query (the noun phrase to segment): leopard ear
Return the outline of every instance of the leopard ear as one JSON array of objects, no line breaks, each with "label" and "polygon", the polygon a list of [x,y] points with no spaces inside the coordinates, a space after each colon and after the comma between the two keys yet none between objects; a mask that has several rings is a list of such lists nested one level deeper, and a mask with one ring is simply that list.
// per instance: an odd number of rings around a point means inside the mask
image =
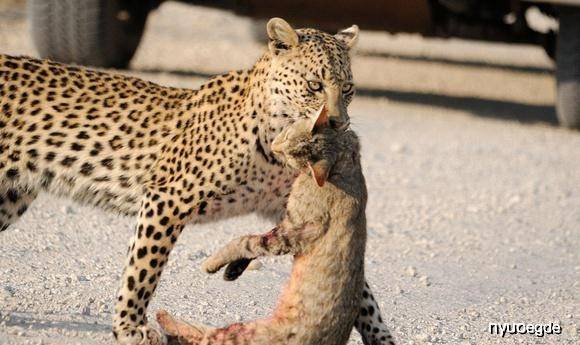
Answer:
[{"label": "leopard ear", "polygon": [[330,163],[326,160],[322,160],[312,164],[309,161],[308,165],[311,175],[314,179],[319,187],[323,187],[328,178],[330,170]]},{"label": "leopard ear", "polygon": [[275,17],[269,20],[267,24],[267,32],[270,39],[269,47],[272,52],[277,55],[281,51],[290,49],[298,45],[299,41],[298,35],[294,29],[283,19]]},{"label": "leopard ear", "polygon": [[318,111],[318,113],[312,125],[311,130],[312,133],[316,132],[318,129],[329,126],[329,122],[328,111],[326,105],[323,105]]},{"label": "leopard ear", "polygon": [[359,29],[357,25],[352,25],[352,26],[346,29],[340,31],[336,34],[334,36],[336,39],[343,43],[350,49],[354,47],[358,41],[359,31]]}]

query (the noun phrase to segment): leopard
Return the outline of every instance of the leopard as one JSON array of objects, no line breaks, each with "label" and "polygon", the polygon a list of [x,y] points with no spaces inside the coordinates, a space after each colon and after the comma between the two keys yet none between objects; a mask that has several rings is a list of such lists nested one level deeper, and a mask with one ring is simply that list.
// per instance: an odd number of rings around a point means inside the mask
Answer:
[{"label": "leopard", "polygon": [[[313,121],[300,120],[285,129],[274,139],[271,148],[275,155],[300,172],[292,187],[284,219],[270,231],[263,234],[242,236],[232,240],[203,262],[202,271],[212,274],[227,266],[226,270],[240,260],[250,260],[269,255],[292,255],[294,259],[291,275],[270,318],[216,328],[197,323],[191,324],[175,319],[165,310],[157,311],[157,320],[166,333],[176,338],[182,345],[266,345],[275,344],[298,345],[346,345],[359,310],[364,284],[364,255],[367,237],[365,212],[367,200],[367,191],[360,160],[360,142],[354,131],[336,131],[329,128],[324,107]],[[391,334],[380,334],[382,340],[392,339]]]},{"label": "leopard", "polygon": [[[196,90],[163,86],[131,76],[22,56],[0,55],[0,229],[5,230],[22,216],[40,192],[67,198],[82,204],[137,218],[134,233],[130,240],[114,310],[112,333],[118,344],[129,345],[163,344],[167,340],[161,332],[148,322],[147,310],[171,251],[186,225],[206,223],[251,213],[276,221],[280,220],[296,174],[277,159],[270,149],[272,141],[283,129],[297,120],[311,115],[324,104],[328,107],[330,127],[344,130],[351,122],[347,110],[355,91],[349,55],[358,40],[359,30],[356,25],[332,35],[313,28],[295,29],[282,18],[272,18],[266,25],[269,40],[264,53],[251,68],[234,71],[210,78]],[[357,328],[365,343],[376,344],[374,329],[386,329],[376,313],[371,320],[362,311],[367,304],[378,306],[370,294],[361,304],[361,318]]]}]

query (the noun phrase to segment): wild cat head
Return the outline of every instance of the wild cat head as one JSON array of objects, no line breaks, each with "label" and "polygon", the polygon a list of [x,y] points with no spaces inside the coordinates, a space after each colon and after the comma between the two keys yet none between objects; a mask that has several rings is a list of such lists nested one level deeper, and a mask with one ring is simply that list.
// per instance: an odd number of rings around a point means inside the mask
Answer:
[{"label": "wild cat head", "polygon": [[290,167],[303,171],[308,170],[319,186],[323,186],[336,163],[343,163],[344,158],[348,158],[348,163],[354,164],[353,159],[358,159],[359,144],[357,136],[351,131],[336,130],[330,127],[327,109],[323,105],[315,118],[300,120],[284,129],[274,140],[271,147],[273,152]]}]

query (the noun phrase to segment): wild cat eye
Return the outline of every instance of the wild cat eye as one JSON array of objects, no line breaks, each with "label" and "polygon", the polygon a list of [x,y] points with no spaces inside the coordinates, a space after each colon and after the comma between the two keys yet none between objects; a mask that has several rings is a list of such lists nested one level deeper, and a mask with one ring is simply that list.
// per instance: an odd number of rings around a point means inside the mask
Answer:
[{"label": "wild cat eye", "polygon": [[307,81],[307,85],[309,90],[313,92],[318,92],[322,90],[323,88],[323,86],[321,82],[317,81]]},{"label": "wild cat eye", "polygon": [[352,83],[345,83],[342,87],[342,93],[346,94],[347,93],[351,92],[353,88],[354,87]]}]

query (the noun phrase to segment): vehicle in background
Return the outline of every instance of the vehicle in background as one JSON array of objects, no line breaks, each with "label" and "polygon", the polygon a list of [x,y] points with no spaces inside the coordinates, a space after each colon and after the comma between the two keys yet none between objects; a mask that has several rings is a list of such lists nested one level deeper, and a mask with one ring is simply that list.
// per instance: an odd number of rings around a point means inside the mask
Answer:
[{"label": "vehicle in background", "polygon": [[[281,16],[299,26],[314,26],[331,31],[357,23],[362,29],[417,33],[430,37],[451,37],[480,40],[540,45],[556,62],[557,98],[556,104],[558,119],[563,126],[580,129],[580,0],[329,0],[181,0],[188,3],[231,10],[238,14],[258,19]],[[128,65],[140,42],[148,14],[165,0],[28,0],[28,9],[34,42],[41,56],[63,62],[94,66],[123,68]],[[559,21],[559,29],[541,32],[530,27],[525,15],[531,8],[535,8],[545,15]]]}]

